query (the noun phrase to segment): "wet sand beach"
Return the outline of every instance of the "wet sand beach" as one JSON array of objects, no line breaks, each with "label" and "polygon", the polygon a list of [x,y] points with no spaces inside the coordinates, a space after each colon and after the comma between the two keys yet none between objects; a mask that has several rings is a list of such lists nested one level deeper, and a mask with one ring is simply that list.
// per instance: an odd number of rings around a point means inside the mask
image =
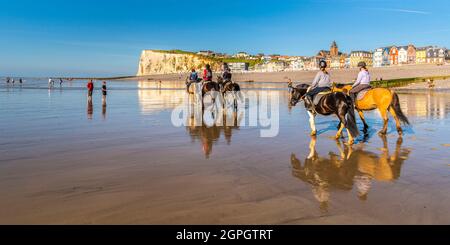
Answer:
[{"label": "wet sand beach", "polygon": [[116,81],[108,83],[108,106],[102,108],[100,83],[96,83],[92,109],[86,105],[85,81],[74,81],[60,89],[47,90],[45,80],[27,81],[22,87],[0,85],[0,217],[0,224],[449,224],[450,182],[450,154],[449,142],[450,104],[449,93],[437,90],[399,92],[402,108],[413,125],[405,128],[405,135],[400,140],[391,119],[387,138],[376,135],[383,125],[377,112],[367,112],[367,118],[371,128],[368,135],[361,135],[353,147],[346,146],[343,139],[337,142],[333,139],[338,121],[336,117],[317,117],[319,136],[311,139],[307,115],[301,103],[292,109],[288,105],[288,94],[283,84],[271,83],[242,84],[244,92],[277,94],[280,99],[280,134],[273,138],[260,138],[260,126],[209,127],[203,126],[174,127],[171,122],[171,111],[182,103],[185,92],[181,83],[162,82]]}]

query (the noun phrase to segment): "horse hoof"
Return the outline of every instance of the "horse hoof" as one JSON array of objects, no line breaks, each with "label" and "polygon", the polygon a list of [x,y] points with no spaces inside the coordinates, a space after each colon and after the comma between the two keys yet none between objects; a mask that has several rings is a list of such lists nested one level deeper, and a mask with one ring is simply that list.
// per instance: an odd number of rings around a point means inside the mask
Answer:
[{"label": "horse hoof", "polygon": [[317,135],[317,131],[312,131],[311,134],[311,136],[316,136]]},{"label": "horse hoof", "polygon": [[378,135],[384,136],[388,133],[385,131],[381,131],[377,133],[380,134]]}]

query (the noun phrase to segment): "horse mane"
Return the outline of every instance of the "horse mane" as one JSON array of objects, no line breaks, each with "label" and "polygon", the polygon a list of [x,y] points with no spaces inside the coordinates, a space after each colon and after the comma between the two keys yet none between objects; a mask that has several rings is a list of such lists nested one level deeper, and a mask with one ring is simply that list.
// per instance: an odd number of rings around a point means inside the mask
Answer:
[{"label": "horse mane", "polygon": [[346,86],[350,84],[337,83],[336,85],[335,83],[335,87],[337,88],[341,88],[340,89],[345,87]]},{"label": "horse mane", "polygon": [[295,87],[297,89],[307,89],[311,86],[307,84],[300,84]]}]

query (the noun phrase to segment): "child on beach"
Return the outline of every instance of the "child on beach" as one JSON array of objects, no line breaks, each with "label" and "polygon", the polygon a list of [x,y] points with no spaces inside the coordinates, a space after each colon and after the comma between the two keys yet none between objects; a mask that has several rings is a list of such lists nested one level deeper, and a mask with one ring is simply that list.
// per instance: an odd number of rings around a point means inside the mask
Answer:
[{"label": "child on beach", "polygon": [[106,81],[103,81],[102,88],[102,105],[105,106],[106,106],[106,102],[107,90]]}]

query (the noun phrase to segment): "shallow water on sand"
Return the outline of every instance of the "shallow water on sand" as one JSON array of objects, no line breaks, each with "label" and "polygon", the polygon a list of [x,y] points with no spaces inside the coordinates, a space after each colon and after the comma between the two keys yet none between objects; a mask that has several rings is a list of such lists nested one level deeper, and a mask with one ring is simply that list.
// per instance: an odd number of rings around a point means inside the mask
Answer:
[{"label": "shallow water on sand", "polygon": [[383,126],[377,112],[366,113],[371,130],[368,135],[359,137],[355,146],[349,147],[344,144],[345,138],[337,142],[332,138],[336,132],[337,118],[318,116],[317,121],[319,136],[311,139],[308,119],[302,104],[290,109],[285,84],[267,83],[243,83],[244,91],[266,91],[280,96],[280,129],[277,138],[260,138],[260,127],[210,127],[202,126],[174,127],[171,122],[172,110],[179,105],[185,93],[182,84],[150,82],[109,82],[108,107],[102,107],[100,91],[95,91],[93,107],[87,106],[83,81],[65,82],[61,89],[57,82],[54,89],[48,90],[46,80],[28,80],[22,86],[0,85],[0,211],[0,223],[9,224],[268,224],[450,224],[448,208],[450,201],[450,116],[450,93],[430,92],[400,93],[402,108],[413,125],[406,128],[402,139],[397,136],[394,125],[391,121],[387,138],[379,137],[376,132]]}]

